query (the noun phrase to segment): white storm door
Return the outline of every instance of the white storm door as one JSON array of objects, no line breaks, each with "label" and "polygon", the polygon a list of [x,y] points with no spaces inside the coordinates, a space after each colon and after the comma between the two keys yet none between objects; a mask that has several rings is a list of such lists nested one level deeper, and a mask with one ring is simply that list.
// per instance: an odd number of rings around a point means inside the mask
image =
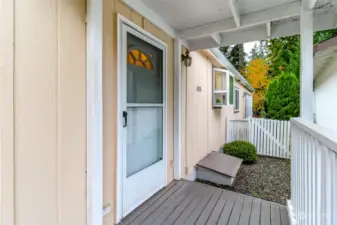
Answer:
[{"label": "white storm door", "polygon": [[123,91],[121,96],[123,133],[122,138],[123,145],[122,154],[123,160],[122,169],[123,173],[122,194],[122,211],[124,217],[158,191],[166,185],[166,153],[165,148],[166,144],[165,131],[166,133],[165,84],[165,47],[152,39],[127,25],[123,24],[122,33],[122,65],[121,87]]}]

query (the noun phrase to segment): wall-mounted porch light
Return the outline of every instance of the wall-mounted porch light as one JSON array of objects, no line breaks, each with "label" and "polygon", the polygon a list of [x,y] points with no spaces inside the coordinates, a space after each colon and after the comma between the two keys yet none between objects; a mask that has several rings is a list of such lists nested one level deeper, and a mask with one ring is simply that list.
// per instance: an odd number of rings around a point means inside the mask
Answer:
[{"label": "wall-mounted porch light", "polygon": [[185,66],[188,67],[190,67],[192,64],[192,59],[189,55],[189,51],[187,50],[184,56],[184,54],[181,55],[181,61],[183,61]]}]

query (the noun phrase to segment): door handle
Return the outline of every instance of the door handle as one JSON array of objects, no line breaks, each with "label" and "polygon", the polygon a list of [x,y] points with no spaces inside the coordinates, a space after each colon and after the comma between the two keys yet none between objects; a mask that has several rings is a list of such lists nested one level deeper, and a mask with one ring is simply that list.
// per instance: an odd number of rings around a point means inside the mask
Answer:
[{"label": "door handle", "polygon": [[124,124],[123,127],[126,127],[127,125],[127,121],[128,113],[125,111],[123,111]]}]

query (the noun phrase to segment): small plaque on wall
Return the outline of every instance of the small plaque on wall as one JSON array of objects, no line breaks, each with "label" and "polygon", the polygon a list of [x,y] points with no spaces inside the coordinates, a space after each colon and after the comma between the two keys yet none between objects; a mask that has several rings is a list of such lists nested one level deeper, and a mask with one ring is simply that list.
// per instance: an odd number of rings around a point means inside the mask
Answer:
[{"label": "small plaque on wall", "polygon": [[202,87],[201,86],[197,86],[196,90],[197,92],[201,92],[202,91]]}]

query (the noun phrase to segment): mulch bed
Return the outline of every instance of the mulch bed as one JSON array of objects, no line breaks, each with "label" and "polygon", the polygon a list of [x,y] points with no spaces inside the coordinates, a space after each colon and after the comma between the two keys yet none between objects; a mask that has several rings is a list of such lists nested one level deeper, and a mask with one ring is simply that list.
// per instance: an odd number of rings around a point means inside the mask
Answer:
[{"label": "mulch bed", "polygon": [[281,204],[286,205],[287,199],[290,199],[290,160],[267,157],[260,156],[257,163],[252,165],[242,165],[238,173],[232,186],[231,187],[227,186],[219,185],[205,181],[198,181],[200,182],[209,184],[225,189],[248,195]]}]

